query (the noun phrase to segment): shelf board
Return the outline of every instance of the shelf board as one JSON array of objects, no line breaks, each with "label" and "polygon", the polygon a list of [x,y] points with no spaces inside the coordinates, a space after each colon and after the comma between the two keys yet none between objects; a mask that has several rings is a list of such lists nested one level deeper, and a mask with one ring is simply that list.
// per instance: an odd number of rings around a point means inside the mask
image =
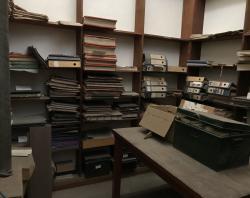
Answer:
[{"label": "shelf board", "polygon": [[243,30],[239,30],[237,31],[223,32],[221,33],[213,34],[209,36],[207,38],[195,39],[191,39],[190,37],[190,41],[195,42],[202,42],[217,41],[230,40],[241,39],[243,35]]},{"label": "shelf board", "polygon": [[134,118],[132,119],[128,119],[114,120],[91,120],[93,121],[84,120],[84,122],[89,123],[104,122],[115,122],[130,121],[137,121],[140,119],[138,118]]},{"label": "shelf board", "polygon": [[180,72],[168,71],[164,72],[156,71],[143,71],[143,73],[148,74],[152,73],[163,74],[184,74],[184,75],[188,73],[186,72]]},{"label": "shelf board", "polygon": [[149,34],[144,34],[145,38],[160,39],[170,41],[174,41],[179,42],[188,41],[188,39],[185,39],[173,37],[164,36]]},{"label": "shelf board", "polygon": [[50,98],[46,96],[41,96],[43,97],[30,97],[16,98],[11,97],[11,101],[46,101],[50,100]]},{"label": "shelf board", "polygon": [[53,153],[64,151],[77,150],[80,148],[78,147],[65,147],[67,148],[53,149],[52,150]]},{"label": "shelf board", "polygon": [[116,30],[115,29],[114,34],[118,35],[127,36],[141,36],[143,35],[135,32],[129,31],[117,30]]},{"label": "shelf board", "polygon": [[46,27],[50,27],[64,29],[70,29],[74,30],[81,29],[81,26],[69,25],[64,25],[60,24],[57,22],[50,22],[52,21],[46,22],[34,21],[30,20],[16,19],[10,19],[10,21],[8,22],[15,24],[26,24],[39,26]]},{"label": "shelf board", "polygon": [[51,100],[66,100],[64,99],[73,100],[80,100],[80,96],[72,97],[74,96],[67,97],[63,96],[65,97],[50,97]]},{"label": "shelf board", "polygon": [[207,69],[221,69],[223,67],[223,69],[227,69],[236,70],[237,68],[237,66],[225,66],[227,65],[223,66],[219,66],[220,65],[216,66],[187,66],[188,68],[192,68]]},{"label": "shelf board", "polygon": [[135,32],[130,31],[120,30],[115,29],[115,30],[107,28],[95,26],[84,25],[83,28],[83,30],[90,31],[96,31],[104,33],[106,33],[114,35],[129,36],[141,36],[143,35]]},{"label": "shelf board", "polygon": [[113,70],[84,70],[84,72],[95,73],[140,73],[140,71],[136,70],[138,71],[132,70],[127,70],[121,69],[123,70],[119,69],[115,68],[117,69],[112,71]]}]

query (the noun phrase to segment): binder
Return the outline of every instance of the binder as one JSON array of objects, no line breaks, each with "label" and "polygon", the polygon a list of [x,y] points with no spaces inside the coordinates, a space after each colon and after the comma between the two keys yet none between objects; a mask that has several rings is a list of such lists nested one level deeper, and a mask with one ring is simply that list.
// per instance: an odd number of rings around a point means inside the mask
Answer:
[{"label": "binder", "polygon": [[144,86],[167,86],[167,82],[165,81],[144,81]]},{"label": "binder", "polygon": [[232,85],[232,83],[231,82],[227,82],[215,81],[209,81],[209,87],[215,87],[229,89]]},{"label": "binder", "polygon": [[167,87],[163,86],[146,86],[145,89],[146,92],[166,92],[167,91]]},{"label": "binder", "polygon": [[149,93],[142,93],[142,97],[147,98],[166,98],[167,94],[165,93],[158,93],[153,92]]},{"label": "binder", "polygon": [[150,59],[156,59],[161,60],[165,60],[165,56],[164,55],[154,54],[150,54],[149,57],[150,55]]},{"label": "binder", "polygon": [[189,87],[198,88],[202,88],[204,85],[204,83],[202,82],[190,81],[188,84]]},{"label": "binder", "polygon": [[206,78],[204,77],[188,76],[186,79],[186,81],[189,81],[187,82],[192,81],[202,82],[206,80]]},{"label": "binder", "polygon": [[53,68],[59,68],[57,67],[61,68],[59,67],[66,68],[80,68],[81,66],[81,62],[79,61],[59,61],[53,60],[55,61],[49,60],[48,63],[48,67]]},{"label": "binder", "polygon": [[171,72],[186,73],[187,71],[187,67],[183,67],[173,66],[168,66],[168,67],[167,71],[170,72]]},{"label": "binder", "polygon": [[162,65],[163,66],[167,64],[166,60],[165,60],[151,59],[150,64],[155,65]]},{"label": "binder", "polygon": [[200,94],[201,90],[201,89],[189,87],[186,88],[186,93],[191,93]]},{"label": "binder", "polygon": [[226,89],[213,87],[209,87],[207,92],[210,94],[218,95],[223,96],[230,96],[231,94],[231,90],[230,89]]}]

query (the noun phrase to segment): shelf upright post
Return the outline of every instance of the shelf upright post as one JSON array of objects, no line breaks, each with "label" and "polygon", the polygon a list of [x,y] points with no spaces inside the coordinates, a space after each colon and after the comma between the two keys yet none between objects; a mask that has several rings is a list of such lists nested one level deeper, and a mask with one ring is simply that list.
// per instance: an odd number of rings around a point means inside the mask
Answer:
[{"label": "shelf upright post", "polygon": [[[202,34],[203,30],[204,15],[205,7],[206,0],[184,0],[183,5],[182,25],[181,38],[184,39],[190,39],[191,34]],[[181,43],[180,52],[180,57],[179,62],[180,66],[186,66],[186,61],[189,59],[200,59],[201,47],[201,42],[198,42],[186,41]],[[199,75],[199,70],[195,70],[191,69],[193,70],[188,70],[188,75]],[[179,85],[183,86],[183,82]],[[182,87],[177,86],[180,88]]]},{"label": "shelf upright post", "polygon": [[[79,55],[81,59],[81,66],[80,70],[78,70],[77,78],[78,78],[80,85],[80,98],[79,102],[80,106],[80,119],[79,138],[79,148],[77,156],[79,158],[77,158],[79,174],[80,176],[83,174],[82,165],[82,141],[82,133],[84,125],[82,113],[83,113],[82,109],[83,103],[83,39],[82,41],[83,35],[83,25],[81,28],[76,30],[76,51],[77,55]],[[83,23],[83,0],[76,0],[76,21],[79,23]]]},{"label": "shelf upright post", "polygon": [[[250,71],[242,71],[238,73],[237,94],[239,96],[246,96],[250,88],[250,80],[249,75],[250,77]],[[250,31],[250,0],[247,0],[246,3],[245,19],[244,24],[244,33]],[[242,41],[242,50],[250,50],[250,37],[246,35],[243,34]]]},{"label": "shelf upright post", "polygon": [[141,92],[142,72],[143,57],[144,43],[144,34],[145,14],[145,0],[136,0],[135,19],[135,31],[136,35],[134,38],[134,56],[133,65],[137,67],[139,72],[133,74],[133,91],[137,92],[139,93],[139,97],[138,102],[139,106],[141,106]]},{"label": "shelf upright post", "polygon": [[0,10],[0,44],[1,42],[0,49],[0,83],[1,87],[0,92],[0,176],[9,176],[11,172],[11,129],[10,106],[10,79],[9,64],[8,55],[9,51],[8,36],[8,28],[9,24],[8,17],[8,1],[4,0],[0,0],[0,5],[1,3]]}]

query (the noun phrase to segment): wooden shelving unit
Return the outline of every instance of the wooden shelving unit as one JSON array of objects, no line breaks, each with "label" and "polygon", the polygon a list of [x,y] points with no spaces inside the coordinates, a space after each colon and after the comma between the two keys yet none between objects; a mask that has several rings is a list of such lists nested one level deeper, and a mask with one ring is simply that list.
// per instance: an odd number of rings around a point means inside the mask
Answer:
[{"label": "wooden shelving unit", "polygon": [[[37,26],[74,30],[76,35],[76,51],[83,61],[83,35],[85,31],[99,31],[116,36],[125,36],[133,38],[134,47],[133,64],[139,70],[135,71],[129,71],[119,70],[113,72],[121,75],[122,73],[132,75],[132,90],[140,94],[139,96],[131,97],[121,97],[120,100],[128,98],[134,98],[141,107],[142,103],[141,90],[142,77],[144,73],[152,73],[142,71],[144,44],[145,39],[155,39],[165,41],[178,42],[180,45],[180,51],[179,66],[186,66],[186,61],[189,59],[200,59],[201,55],[201,49],[203,42],[225,40],[242,39],[242,49],[250,49],[250,0],[247,0],[245,23],[243,33],[234,34],[223,37],[216,37],[216,35],[212,38],[194,40],[189,38],[193,34],[201,34],[203,29],[204,14],[205,6],[205,0],[184,0],[181,38],[176,38],[172,37],[148,34],[144,34],[145,14],[145,0],[136,0],[135,19],[135,28],[134,32],[118,30],[113,31],[84,26],[71,26],[61,25],[55,22],[42,23],[40,22],[33,22],[25,20],[16,20],[10,21],[10,24],[25,24]],[[238,76],[238,88],[237,93],[239,96],[246,95],[250,86],[250,71],[246,72],[237,72]],[[184,90],[186,75],[199,75],[200,68],[196,67],[188,67],[188,71],[186,73],[180,72],[158,72],[158,73],[178,75],[177,89]],[[103,177],[86,180],[82,177],[70,182],[65,181],[61,182],[56,183],[55,189],[59,189],[81,185],[88,183],[96,183],[108,177]],[[82,176],[82,157],[83,153],[82,146],[82,134],[85,128],[85,123],[82,116],[81,119],[79,134],[78,160],[78,172],[80,176]],[[84,0],[76,0],[76,18],[78,23],[82,23]],[[84,75],[88,73],[88,72],[97,73],[97,71],[84,71],[84,65],[82,64],[81,68],[75,70],[77,78],[82,87],[83,85]],[[51,99],[47,97],[36,99],[12,99],[12,101],[46,101]],[[82,91],[80,97],[77,98],[81,107],[84,103],[83,95]],[[131,120],[117,120],[117,122],[124,121],[129,121],[133,124],[138,123],[138,119]],[[98,71],[98,73],[110,73],[110,71]],[[227,105],[235,107],[238,107],[229,102]],[[234,68],[224,67],[224,69],[236,69]],[[82,107],[80,110],[80,115],[82,115]],[[58,70],[63,68],[54,68]]]}]

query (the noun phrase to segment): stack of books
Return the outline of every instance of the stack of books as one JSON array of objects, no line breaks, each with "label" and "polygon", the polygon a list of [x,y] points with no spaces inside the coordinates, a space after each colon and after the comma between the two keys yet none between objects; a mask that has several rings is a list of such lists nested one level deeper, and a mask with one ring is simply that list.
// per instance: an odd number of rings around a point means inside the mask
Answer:
[{"label": "stack of books", "polygon": [[142,95],[142,97],[147,98],[166,98],[167,96],[167,86],[168,86],[166,81],[165,78],[161,77],[145,76],[143,78]]},{"label": "stack of books", "polygon": [[236,86],[235,84],[231,82],[215,81],[209,81],[208,86],[207,93],[213,95],[229,97],[236,96]]},{"label": "stack of books", "polygon": [[59,77],[54,77],[53,75],[47,83],[48,87],[48,93],[52,100],[47,106],[50,118],[50,122],[52,126],[52,148],[55,150],[59,150],[77,148],[79,145],[80,116],[79,109],[80,107],[77,98],[80,94],[80,84],[76,81],[71,79]]},{"label": "stack of books", "polygon": [[250,71],[250,50],[241,50],[243,51],[238,51],[237,54],[238,58],[237,71]]},{"label": "stack of books", "polygon": [[9,54],[9,64],[10,70],[18,71],[33,70],[38,70],[39,68],[39,64],[37,60],[31,56],[30,55],[17,53],[12,52],[10,53]]},{"label": "stack of books", "polygon": [[137,104],[131,103],[121,103],[123,104],[118,104],[118,107],[121,113],[122,113],[122,117],[124,120],[129,119],[137,119],[139,114],[139,106]]},{"label": "stack of books", "polygon": [[168,64],[168,61],[165,55],[158,54],[154,54],[146,53],[144,55],[145,62],[144,60],[143,67],[143,71],[154,72],[166,72]]},{"label": "stack of books", "polygon": [[47,108],[50,113],[50,122],[52,126],[52,146],[54,150],[61,149],[65,149],[75,147],[79,146],[78,145],[78,134],[80,122],[79,109],[79,105],[71,103],[60,102],[56,102],[52,101],[48,106],[47,104]]},{"label": "stack of books", "polygon": [[9,16],[11,19],[22,20],[38,21],[41,22],[48,22],[48,20],[49,20],[47,15],[39,14],[31,12],[29,12],[26,10],[17,5],[15,5],[13,0],[9,0]]},{"label": "stack of books", "polygon": [[49,87],[49,96],[52,98],[72,98],[76,97],[80,95],[80,84],[76,81],[71,79],[59,77],[51,77],[51,78],[47,83],[47,84]]},{"label": "stack of books", "polygon": [[116,66],[117,58],[115,52],[116,45],[116,41],[115,38],[92,35],[84,35],[84,69],[87,71],[114,71],[116,70]]},{"label": "stack of books", "polygon": [[100,102],[102,103],[98,103],[86,104],[83,106],[83,116],[86,121],[102,121],[117,120],[121,120],[122,118],[122,113],[117,110],[112,109],[112,107],[110,104],[104,103]]},{"label": "stack of books", "polygon": [[53,129],[52,138],[52,150],[56,151],[66,149],[77,149],[79,145],[79,137],[78,133],[79,129],[78,127],[68,126],[63,126],[65,127],[60,127]]},{"label": "stack of books", "polygon": [[207,91],[208,81],[205,77],[188,76],[186,79],[186,87],[184,92],[187,98],[190,99],[200,101],[204,101],[208,99]]},{"label": "stack of books", "polygon": [[47,59],[49,69],[50,68],[80,68],[81,66],[81,60],[79,56],[60,55],[49,55]]},{"label": "stack of books", "polygon": [[201,60],[188,60],[187,62],[187,66],[191,66],[192,68],[192,66],[201,67],[208,67],[212,65],[213,63],[213,61]]},{"label": "stack of books", "polygon": [[96,100],[115,99],[119,99],[124,89],[122,82],[123,78],[112,74],[107,74],[103,75],[89,75],[85,78],[83,87],[84,91],[84,97],[86,100],[90,100],[94,99]]}]

